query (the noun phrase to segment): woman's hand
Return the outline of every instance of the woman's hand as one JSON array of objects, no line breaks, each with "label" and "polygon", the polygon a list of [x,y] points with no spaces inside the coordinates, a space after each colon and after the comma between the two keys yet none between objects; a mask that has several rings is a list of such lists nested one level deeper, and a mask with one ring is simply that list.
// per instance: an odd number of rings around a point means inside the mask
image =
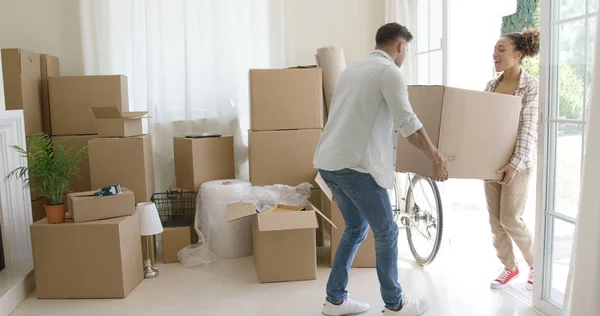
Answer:
[{"label": "woman's hand", "polygon": [[514,179],[518,172],[517,170],[508,164],[504,166],[504,167],[497,171],[499,174],[503,174],[503,178],[499,183],[503,185],[510,185]]}]

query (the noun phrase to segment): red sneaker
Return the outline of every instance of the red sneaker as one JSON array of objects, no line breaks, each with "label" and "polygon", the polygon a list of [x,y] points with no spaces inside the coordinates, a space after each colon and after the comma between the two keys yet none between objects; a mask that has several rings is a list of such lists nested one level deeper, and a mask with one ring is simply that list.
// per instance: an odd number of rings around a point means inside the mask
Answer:
[{"label": "red sneaker", "polygon": [[527,290],[533,290],[533,278],[534,270],[532,266],[530,269],[527,285],[527,287],[526,285]]},{"label": "red sneaker", "polygon": [[519,271],[518,267],[513,270],[514,271],[505,270],[500,274],[498,278],[493,281],[490,285],[492,289],[501,289],[505,287],[510,281],[519,276]]}]

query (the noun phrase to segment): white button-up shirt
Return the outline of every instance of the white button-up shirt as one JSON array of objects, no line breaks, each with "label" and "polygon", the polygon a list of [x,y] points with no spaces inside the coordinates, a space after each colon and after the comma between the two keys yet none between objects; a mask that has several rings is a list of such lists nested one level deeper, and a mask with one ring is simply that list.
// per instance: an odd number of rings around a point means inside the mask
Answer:
[{"label": "white button-up shirt", "polygon": [[409,101],[407,84],[393,60],[386,52],[377,49],[365,59],[346,68],[340,76],[336,85],[328,119],[315,153],[314,164],[316,168],[331,171],[349,168],[370,174],[381,187],[392,189],[394,182],[398,130],[404,137],[410,136],[423,126],[413,111]]}]

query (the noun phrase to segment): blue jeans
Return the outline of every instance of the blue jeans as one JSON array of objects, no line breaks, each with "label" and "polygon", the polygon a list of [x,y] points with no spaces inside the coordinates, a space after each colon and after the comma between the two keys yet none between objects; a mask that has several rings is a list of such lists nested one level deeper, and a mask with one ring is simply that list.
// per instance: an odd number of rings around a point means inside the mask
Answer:
[{"label": "blue jeans", "polygon": [[398,281],[398,227],[394,220],[387,190],[378,185],[370,174],[362,173],[349,169],[333,171],[320,170],[320,175],[331,190],[345,221],[345,228],[335,256],[332,269],[327,286],[327,300],[333,304],[337,304],[344,301],[348,295],[346,289],[348,282],[350,268],[360,244],[365,240],[370,226],[374,234],[376,253],[376,265],[382,298],[388,309],[395,309],[400,305],[402,297],[402,289]]}]

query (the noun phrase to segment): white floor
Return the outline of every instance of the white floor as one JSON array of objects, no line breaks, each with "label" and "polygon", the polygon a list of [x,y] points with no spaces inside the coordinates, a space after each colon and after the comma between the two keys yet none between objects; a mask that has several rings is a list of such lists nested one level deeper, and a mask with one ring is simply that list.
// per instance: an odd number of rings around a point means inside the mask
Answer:
[{"label": "white floor", "polygon": [[[144,280],[128,298],[123,300],[37,300],[34,292],[12,315],[17,316],[50,315],[197,315],[220,316],[238,315],[251,316],[300,316],[319,315],[329,270],[324,266],[320,268],[317,281],[273,284],[259,284],[256,277],[252,257],[229,261],[221,261],[207,268],[187,269],[178,264],[160,265],[161,276],[152,280]],[[484,213],[477,211],[453,211],[446,221],[447,235],[445,247],[433,264],[425,268],[416,265],[411,257],[404,236],[400,243],[400,280],[408,296],[428,296],[434,305],[428,316],[509,316],[513,315],[530,316],[538,314],[505,291],[494,291],[489,289],[489,282],[496,274],[499,267],[492,248]],[[368,301],[372,306],[371,312],[365,315],[380,315],[383,304],[380,298],[376,272],[372,269],[357,269],[352,271],[349,289],[353,298]],[[321,261],[326,260],[322,255]]]}]

